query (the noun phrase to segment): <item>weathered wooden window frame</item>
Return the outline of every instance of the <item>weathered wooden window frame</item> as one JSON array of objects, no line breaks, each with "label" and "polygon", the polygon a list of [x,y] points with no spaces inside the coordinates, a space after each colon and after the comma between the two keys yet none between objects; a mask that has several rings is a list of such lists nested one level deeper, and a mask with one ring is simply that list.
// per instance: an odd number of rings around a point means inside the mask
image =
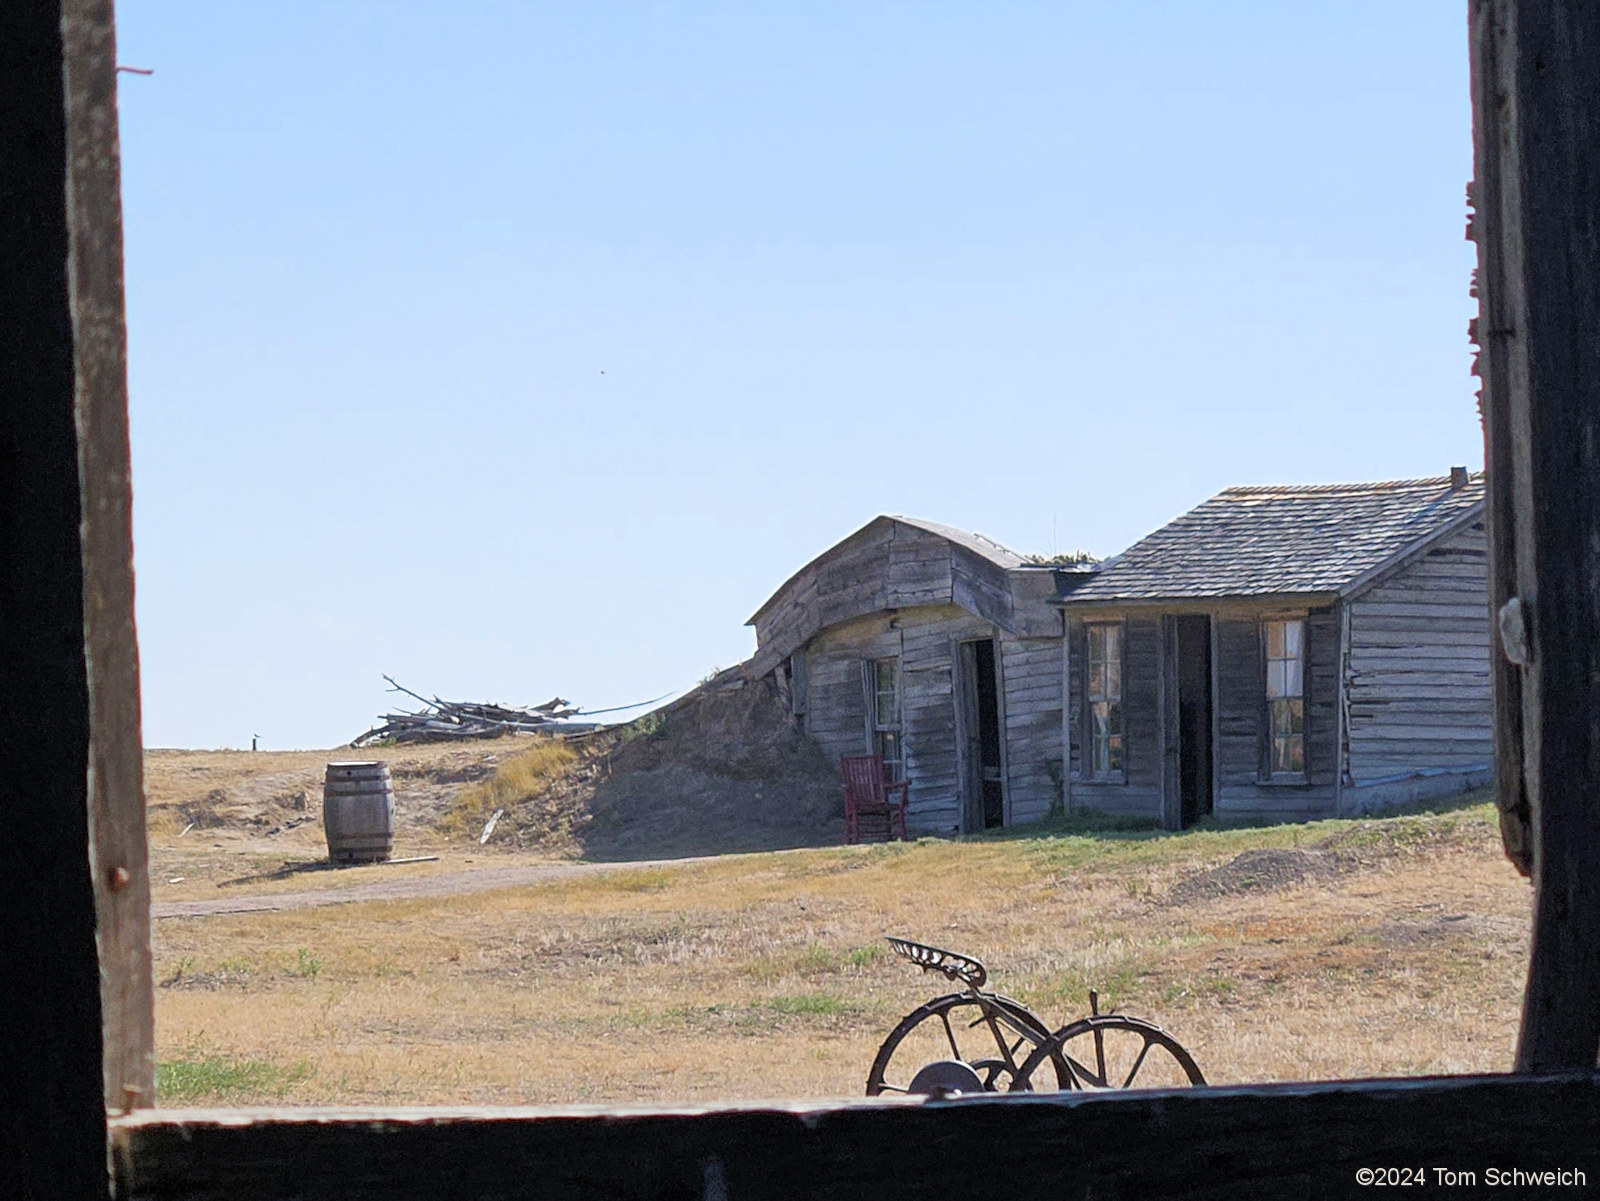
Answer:
[{"label": "weathered wooden window frame", "polygon": [[[867,710],[866,723],[868,752],[883,757],[886,779],[893,784],[904,779],[905,748],[903,722],[903,676],[901,660],[897,655],[863,661],[863,679]],[[893,719],[885,722],[882,710],[882,699],[885,693],[881,686],[882,673],[886,667],[893,673]],[[889,737],[893,739],[897,754],[892,758],[885,753],[885,744]]]},{"label": "weathered wooden window frame", "polygon": [[801,647],[793,652],[788,658],[788,671],[791,707],[791,714],[803,724],[808,710],[808,679],[805,648]]},{"label": "weathered wooden window frame", "polygon": [[[1127,624],[1125,618],[1111,619],[1089,619],[1084,621],[1085,654],[1084,659],[1084,757],[1085,779],[1101,783],[1126,784],[1128,776],[1129,747],[1126,704]],[[1095,647],[1096,630],[1105,633],[1115,630],[1115,658],[1117,681],[1116,697],[1097,696],[1094,689]],[[1099,761],[1100,740],[1095,719],[1095,704],[1116,705],[1119,766],[1112,769],[1109,765],[1102,770]],[[1110,659],[1102,655],[1101,661],[1109,663]]]},{"label": "weathered wooden window frame", "polygon": [[[1297,610],[1292,612],[1275,612],[1263,615],[1258,619],[1259,675],[1261,686],[1261,743],[1259,765],[1260,783],[1293,786],[1307,784],[1311,772],[1309,726],[1311,681],[1309,644],[1310,632],[1309,613]],[[1301,703],[1300,724],[1301,770],[1278,770],[1275,764],[1276,731],[1271,690],[1271,628],[1275,625],[1287,625],[1298,624],[1300,632],[1299,664],[1300,692],[1297,698]]]},{"label": "weathered wooden window frame", "polygon": [[20,731],[0,730],[0,780],[12,800],[0,905],[12,928],[0,946],[10,998],[0,1046],[33,1071],[0,1127],[0,1196],[108,1197],[108,1146],[119,1197],[257,1199],[587,1196],[769,1198],[991,1194],[1025,1197],[1326,1194],[1349,1189],[1360,1168],[1461,1163],[1580,1168],[1600,1180],[1600,1011],[1600,813],[1600,757],[1584,754],[1600,727],[1600,704],[1590,692],[1600,645],[1600,476],[1599,349],[1590,333],[1600,318],[1600,193],[1591,150],[1600,137],[1600,11],[1550,0],[1471,0],[1477,204],[1494,606],[1517,661],[1496,653],[1497,755],[1506,850],[1535,877],[1534,944],[1515,1075],[1245,1087],[1108,1097],[1062,1096],[591,1112],[498,1110],[138,1111],[149,1095],[127,1086],[149,1068],[148,948],[130,564],[112,26],[109,0],[29,0],[0,8],[0,69],[19,119],[0,122],[0,160],[12,165],[0,194],[7,285],[0,306],[10,352],[0,356],[0,516],[0,704],[15,704]]}]

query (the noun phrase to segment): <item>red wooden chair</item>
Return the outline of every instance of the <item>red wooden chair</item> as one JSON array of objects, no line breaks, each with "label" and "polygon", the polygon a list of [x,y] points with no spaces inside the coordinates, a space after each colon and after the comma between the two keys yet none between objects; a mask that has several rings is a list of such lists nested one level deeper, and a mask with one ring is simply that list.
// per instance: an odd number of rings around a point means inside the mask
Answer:
[{"label": "red wooden chair", "polygon": [[[880,755],[841,756],[840,762],[845,791],[846,843],[852,844],[864,841],[889,841],[897,835],[902,841],[907,840],[905,813],[908,800],[909,781],[890,783],[885,778],[883,759]],[[899,803],[892,803],[889,798],[895,792],[899,793]]]}]

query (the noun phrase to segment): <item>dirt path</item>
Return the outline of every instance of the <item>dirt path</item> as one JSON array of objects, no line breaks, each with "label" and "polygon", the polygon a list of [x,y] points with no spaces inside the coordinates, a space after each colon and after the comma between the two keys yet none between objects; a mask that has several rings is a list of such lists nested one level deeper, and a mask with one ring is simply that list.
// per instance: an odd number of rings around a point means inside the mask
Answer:
[{"label": "dirt path", "polygon": [[401,900],[479,892],[573,878],[594,874],[641,869],[659,869],[707,862],[716,857],[697,857],[677,859],[598,863],[550,863],[487,868],[352,885],[341,888],[309,889],[305,891],[219,898],[214,900],[158,901],[151,904],[152,918],[194,917],[297,909],[360,902]]}]

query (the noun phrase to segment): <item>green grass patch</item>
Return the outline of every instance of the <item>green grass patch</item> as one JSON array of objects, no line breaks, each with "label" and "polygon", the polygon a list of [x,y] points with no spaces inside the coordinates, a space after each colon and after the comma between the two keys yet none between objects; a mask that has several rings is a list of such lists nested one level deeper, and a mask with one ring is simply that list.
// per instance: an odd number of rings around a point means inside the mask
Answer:
[{"label": "green grass patch", "polygon": [[840,957],[842,963],[849,967],[859,969],[887,960],[890,953],[886,945],[877,942],[845,951]]},{"label": "green grass patch", "polygon": [[811,942],[799,947],[789,946],[753,957],[740,967],[743,973],[756,979],[770,982],[796,976],[811,978],[831,976],[857,976],[865,969],[886,961],[891,955],[886,945],[878,943],[842,948],[819,942]]},{"label": "green grass patch", "polygon": [[304,979],[314,979],[321,973],[323,966],[322,959],[307,948],[301,947],[297,949],[295,963],[287,969],[287,974],[293,977]]},{"label": "green grass patch", "polygon": [[846,998],[830,993],[808,993],[769,998],[763,1003],[764,1007],[776,1013],[788,1016],[813,1017],[834,1017],[843,1015],[852,1008]]},{"label": "green grass patch", "polygon": [[292,1086],[310,1077],[313,1069],[305,1059],[286,1064],[214,1052],[195,1046],[181,1053],[179,1058],[158,1062],[156,1072],[157,1096],[163,1106],[184,1106],[208,1103],[244,1104],[257,1101],[281,1099]]}]

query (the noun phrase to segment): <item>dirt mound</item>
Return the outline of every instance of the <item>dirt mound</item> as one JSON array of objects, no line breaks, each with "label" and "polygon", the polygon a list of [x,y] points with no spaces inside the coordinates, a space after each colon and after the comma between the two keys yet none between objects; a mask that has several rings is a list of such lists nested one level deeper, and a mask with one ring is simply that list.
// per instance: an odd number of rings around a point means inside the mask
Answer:
[{"label": "dirt mound", "polygon": [[1312,880],[1323,879],[1339,874],[1344,865],[1338,857],[1326,851],[1271,848],[1244,851],[1227,863],[1183,880],[1174,887],[1169,897],[1169,903],[1178,904],[1214,899],[1227,895],[1252,892],[1277,891]]},{"label": "dirt mound", "polygon": [[507,840],[526,847],[570,840],[572,850],[591,860],[665,858],[834,844],[843,838],[843,794],[837,769],[793,721],[770,678],[750,681],[731,671],[713,679],[675,703],[630,725],[584,739],[579,761],[542,796],[530,797],[513,808]]},{"label": "dirt mound", "polygon": [[1498,828],[1487,815],[1454,815],[1436,816],[1411,815],[1355,822],[1303,848],[1266,848],[1246,851],[1223,865],[1182,878],[1168,894],[1169,905],[1214,899],[1228,895],[1281,890],[1312,881],[1381,868],[1418,857],[1428,857],[1454,849],[1485,849],[1498,845]]}]

